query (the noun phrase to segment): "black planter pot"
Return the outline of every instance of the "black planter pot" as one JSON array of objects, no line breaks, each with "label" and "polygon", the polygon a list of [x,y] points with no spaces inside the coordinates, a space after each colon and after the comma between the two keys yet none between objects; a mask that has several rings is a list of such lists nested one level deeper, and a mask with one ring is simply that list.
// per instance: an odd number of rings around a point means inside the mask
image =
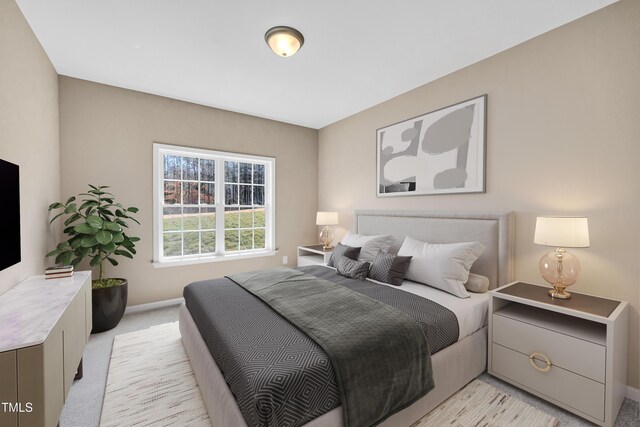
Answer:
[{"label": "black planter pot", "polygon": [[114,328],[120,321],[123,317],[127,302],[128,288],[128,283],[125,279],[121,279],[125,281],[120,285],[112,287],[96,289],[92,289],[92,308],[93,312],[92,323],[92,329],[91,333],[97,333],[106,331]]}]

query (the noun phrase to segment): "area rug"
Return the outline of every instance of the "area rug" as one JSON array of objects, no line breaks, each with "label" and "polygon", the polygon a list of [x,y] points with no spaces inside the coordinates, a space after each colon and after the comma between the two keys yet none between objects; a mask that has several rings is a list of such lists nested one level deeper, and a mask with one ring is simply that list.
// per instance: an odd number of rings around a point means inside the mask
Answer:
[{"label": "area rug", "polygon": [[178,322],[155,326],[147,329],[115,336],[109,367],[100,424],[106,427],[141,426],[211,426],[207,411],[180,336]]},{"label": "area rug", "polygon": [[[115,336],[108,374],[100,425],[105,427],[136,426],[212,426],[180,337],[178,322],[155,326],[148,329]],[[555,418],[479,380],[475,380],[410,427],[444,426],[459,427],[552,427],[558,425]]]},{"label": "area rug", "polygon": [[465,387],[415,423],[411,427],[443,426],[460,427],[500,427],[504,426],[531,427],[553,427],[557,425],[557,419],[506,393],[499,390],[494,387],[479,380],[474,380]]}]

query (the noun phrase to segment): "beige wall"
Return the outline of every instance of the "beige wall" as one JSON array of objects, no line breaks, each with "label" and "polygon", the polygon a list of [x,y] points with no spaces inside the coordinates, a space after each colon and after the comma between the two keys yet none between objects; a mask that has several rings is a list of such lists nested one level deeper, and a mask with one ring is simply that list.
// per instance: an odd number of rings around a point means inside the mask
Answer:
[{"label": "beige wall", "polygon": [[[583,214],[589,217],[591,248],[573,250],[582,262],[583,278],[571,289],[626,300],[631,304],[628,384],[639,387],[639,366],[640,201],[640,1],[625,0],[504,52],[322,129],[319,134],[319,210],[339,210],[342,229],[353,226],[353,210],[357,208],[433,210],[512,210],[516,212],[516,279],[542,283],[537,268],[538,259],[550,249],[532,244],[536,214]],[[488,93],[487,194],[421,196],[381,199],[375,197],[376,129],[483,93]]]},{"label": "beige wall", "polygon": [[[21,241],[21,262],[0,272],[0,294],[29,276],[42,273],[45,265],[45,255],[54,235],[47,224],[47,207],[50,201],[59,197],[60,182],[59,177],[58,81],[56,72],[14,0],[0,0],[0,159],[20,165]],[[6,227],[11,224],[2,224]]]},{"label": "beige wall", "polygon": [[[317,131],[310,129],[108,86],[61,76],[59,82],[60,90],[61,194],[65,197],[84,191],[88,183],[96,185],[110,185],[112,191],[124,205],[140,207],[139,219],[142,225],[132,228],[133,234],[142,237],[137,246],[138,254],[133,260],[121,259],[118,267],[107,266],[108,276],[129,278],[129,305],[163,300],[180,297],[184,286],[193,281],[215,278],[235,272],[279,266],[284,255],[288,256],[290,266],[295,266],[296,245],[315,242],[315,215],[317,203]],[[280,251],[276,256],[166,268],[154,268],[151,263],[153,257],[152,214],[152,145],[154,141],[169,144],[276,157],[276,245]]]}]

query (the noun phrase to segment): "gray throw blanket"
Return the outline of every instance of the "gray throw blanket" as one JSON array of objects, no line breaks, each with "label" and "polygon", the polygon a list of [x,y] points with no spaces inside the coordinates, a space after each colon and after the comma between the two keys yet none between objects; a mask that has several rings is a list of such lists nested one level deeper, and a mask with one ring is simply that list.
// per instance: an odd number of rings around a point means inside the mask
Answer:
[{"label": "gray throw blanket", "polygon": [[431,390],[434,386],[428,344],[420,327],[415,321],[399,310],[332,282],[290,268],[279,268],[270,270],[237,274],[227,277],[262,300],[314,340],[327,354],[334,368],[341,397],[345,427],[355,427],[375,425],[394,413],[408,406]]}]

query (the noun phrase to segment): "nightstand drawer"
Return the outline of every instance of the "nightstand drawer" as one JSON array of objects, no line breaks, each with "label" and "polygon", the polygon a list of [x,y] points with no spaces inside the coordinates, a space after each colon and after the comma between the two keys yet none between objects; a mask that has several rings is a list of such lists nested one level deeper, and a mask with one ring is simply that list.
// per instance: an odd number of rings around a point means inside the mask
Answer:
[{"label": "nightstand drawer", "polygon": [[606,348],[601,345],[575,337],[560,333],[495,313],[493,317],[493,342],[528,356],[534,352],[542,353],[549,358],[553,365],[602,383],[605,382],[605,365]]},{"label": "nightstand drawer", "polygon": [[[492,368],[494,372],[525,387],[571,407],[576,410],[600,420],[604,420],[605,386],[600,383],[553,365],[548,372],[541,372],[532,367],[528,356],[494,343],[492,347]],[[576,353],[576,359],[585,355]],[[539,366],[544,366],[541,362]]]}]

